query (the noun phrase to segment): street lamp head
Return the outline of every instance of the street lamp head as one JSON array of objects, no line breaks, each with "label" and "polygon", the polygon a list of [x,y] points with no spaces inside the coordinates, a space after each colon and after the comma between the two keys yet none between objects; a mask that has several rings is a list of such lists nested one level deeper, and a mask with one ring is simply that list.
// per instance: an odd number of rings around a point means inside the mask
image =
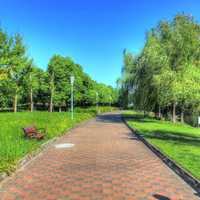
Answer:
[{"label": "street lamp head", "polygon": [[72,86],[74,83],[75,78],[72,74],[70,77],[70,82]]}]

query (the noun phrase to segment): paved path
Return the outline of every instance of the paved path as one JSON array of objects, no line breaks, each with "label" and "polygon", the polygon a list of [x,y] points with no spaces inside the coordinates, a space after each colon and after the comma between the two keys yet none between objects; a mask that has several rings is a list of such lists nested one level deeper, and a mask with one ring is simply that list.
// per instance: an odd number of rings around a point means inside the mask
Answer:
[{"label": "paved path", "polygon": [[55,144],[66,143],[72,143],[76,146],[66,149],[55,149],[54,144],[50,145],[42,154],[32,161],[3,184],[1,189],[0,196],[0,200],[20,200],[24,199],[29,200],[100,200],[122,200],[126,199],[133,200],[188,200],[199,199],[194,191],[161,161],[141,142],[131,135],[130,131],[122,122],[119,114],[106,114],[81,126],[74,129],[68,134],[59,139]]}]

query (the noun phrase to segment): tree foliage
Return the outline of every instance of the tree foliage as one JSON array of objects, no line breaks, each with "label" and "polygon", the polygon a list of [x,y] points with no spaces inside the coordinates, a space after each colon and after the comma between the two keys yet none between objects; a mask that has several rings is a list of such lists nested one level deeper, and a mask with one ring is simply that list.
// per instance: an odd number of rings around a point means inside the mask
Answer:
[{"label": "tree foliage", "polygon": [[[123,91],[125,87],[127,91],[127,95],[130,95],[130,91],[132,91],[132,95],[128,103],[133,103],[136,108],[146,111],[153,111],[159,114],[161,118],[161,110],[165,111],[172,107],[172,119],[175,123],[177,110],[181,112],[181,120],[183,121],[184,117],[183,116],[186,109],[194,108],[199,105],[200,83],[200,25],[195,21],[193,17],[183,14],[177,14],[172,21],[162,21],[154,28],[148,32],[145,44],[140,54],[136,57],[131,56],[130,53],[124,53],[124,64],[121,82],[121,90]],[[130,60],[130,56],[135,59]],[[128,59],[131,63],[127,62]]]},{"label": "tree foliage", "polygon": [[51,111],[56,110],[69,109],[71,92],[70,77],[72,74],[75,78],[74,87],[74,98],[76,106],[86,106],[95,105],[97,102],[97,97],[96,92],[99,93],[98,103],[103,105],[114,104],[117,102],[117,91],[113,88],[104,84],[98,83],[92,79],[89,75],[84,72],[82,66],[76,63],[72,58],[59,55],[53,55],[49,61],[47,70],[43,70],[35,65],[33,60],[27,56],[27,50],[22,38],[19,34],[10,37],[3,29],[0,29],[0,109],[11,108],[16,112],[19,105],[27,105],[32,112],[35,109],[48,109]]}]

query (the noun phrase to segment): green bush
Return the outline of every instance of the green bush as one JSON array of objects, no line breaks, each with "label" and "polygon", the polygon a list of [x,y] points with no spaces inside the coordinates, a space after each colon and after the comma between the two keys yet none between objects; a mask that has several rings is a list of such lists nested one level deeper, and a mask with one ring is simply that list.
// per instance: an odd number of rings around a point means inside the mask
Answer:
[{"label": "green bush", "polygon": [[75,108],[75,112],[80,113],[84,113],[86,112],[91,113],[95,115],[99,113],[104,113],[108,112],[117,111],[118,109],[117,107],[101,106],[100,105],[97,110],[97,107],[93,106],[93,107],[84,108],[80,108],[80,107]]}]

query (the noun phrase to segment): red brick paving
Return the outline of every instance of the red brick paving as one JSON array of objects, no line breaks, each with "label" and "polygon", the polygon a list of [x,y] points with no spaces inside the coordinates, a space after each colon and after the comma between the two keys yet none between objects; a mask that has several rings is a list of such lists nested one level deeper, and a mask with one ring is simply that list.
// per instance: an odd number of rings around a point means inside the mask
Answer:
[{"label": "red brick paving", "polygon": [[50,145],[46,150],[13,176],[9,179],[5,181],[0,189],[0,199],[3,200],[81,200],[159,200],[190,200],[199,199],[193,190],[158,158],[141,142],[131,135],[130,131],[122,122],[119,114],[106,114],[81,126],[74,129],[64,136],[59,139],[55,144],[64,143],[72,143],[76,145],[69,149],[55,149],[54,144]]}]

